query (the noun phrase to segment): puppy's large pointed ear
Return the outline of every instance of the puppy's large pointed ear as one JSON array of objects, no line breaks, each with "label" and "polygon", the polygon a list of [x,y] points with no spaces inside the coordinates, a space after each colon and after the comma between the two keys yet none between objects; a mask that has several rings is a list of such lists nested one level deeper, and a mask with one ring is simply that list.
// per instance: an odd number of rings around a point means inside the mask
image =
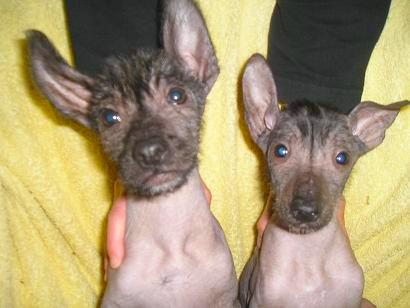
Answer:
[{"label": "puppy's large pointed ear", "polygon": [[210,91],[217,78],[219,73],[219,69],[213,46],[206,27],[204,19],[196,5],[190,0],[164,0],[163,16],[163,39],[164,49],[171,55],[179,60],[187,69],[193,73],[196,78],[203,82],[207,93]]},{"label": "puppy's large pointed ear", "polygon": [[409,105],[410,101],[402,101],[387,105],[382,105],[372,102],[361,102],[349,115],[350,122],[353,135],[357,136],[365,145],[364,153],[373,149],[380,144],[381,144],[384,139],[386,129],[389,128],[394,121],[399,112],[401,107]]},{"label": "puppy's large pointed ear", "polygon": [[263,56],[256,54],[249,59],[246,65],[242,81],[243,91],[243,95],[245,110],[245,116],[251,136],[264,153],[266,151],[267,143],[268,142],[267,137],[275,125],[279,114],[276,86],[274,80],[273,76],[269,67]]},{"label": "puppy's large pointed ear", "polygon": [[88,114],[89,104],[91,93],[90,89],[93,83],[93,79],[80,73],[68,65],[56,50],[44,34],[35,30],[26,31],[26,36],[28,41],[29,55],[34,80],[41,91],[50,102],[65,116],[71,118],[88,127],[92,126],[91,125]]}]

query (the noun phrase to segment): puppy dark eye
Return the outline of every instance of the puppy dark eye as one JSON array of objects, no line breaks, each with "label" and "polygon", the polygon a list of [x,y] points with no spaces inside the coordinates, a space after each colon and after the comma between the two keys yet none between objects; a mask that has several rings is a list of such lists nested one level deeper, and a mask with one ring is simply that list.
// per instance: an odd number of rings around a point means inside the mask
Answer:
[{"label": "puppy dark eye", "polygon": [[349,161],[349,155],[345,152],[339,152],[341,153],[337,154],[336,159],[336,163],[342,165],[346,165]]},{"label": "puppy dark eye", "polygon": [[184,90],[176,87],[171,89],[168,94],[168,101],[170,104],[177,105],[183,104],[186,100],[186,94]]},{"label": "puppy dark eye", "polygon": [[108,126],[111,126],[120,122],[121,122],[121,118],[119,114],[115,111],[110,109],[103,109],[101,114],[101,118],[102,118],[104,124]]},{"label": "puppy dark eye", "polygon": [[274,153],[276,157],[281,158],[283,158],[287,156],[288,155],[288,151],[287,147],[281,144],[280,144],[276,146],[275,149]]}]

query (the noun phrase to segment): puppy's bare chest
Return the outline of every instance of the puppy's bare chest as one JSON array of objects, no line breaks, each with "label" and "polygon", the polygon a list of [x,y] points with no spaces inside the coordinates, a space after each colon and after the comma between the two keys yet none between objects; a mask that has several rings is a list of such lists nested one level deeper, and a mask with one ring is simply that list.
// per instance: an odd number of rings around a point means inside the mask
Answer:
[{"label": "puppy's bare chest", "polygon": [[[337,308],[348,307],[360,307],[363,288],[363,274],[361,269],[350,250],[344,249],[343,243],[324,247],[319,244],[307,247],[293,247],[286,242],[278,242],[272,241],[265,241],[260,252],[260,258],[257,267],[257,274],[255,290],[252,307],[313,307],[318,308],[333,307]],[[336,244],[339,239],[335,239]]]},{"label": "puppy's bare chest", "polygon": [[236,278],[231,255],[219,226],[211,224],[211,225],[197,227],[193,225],[192,230],[184,230],[185,237],[181,237],[181,233],[176,230],[174,234],[170,231],[163,233],[164,239],[162,236],[148,237],[144,234],[139,235],[129,234],[127,241],[127,254],[124,262],[118,270],[110,271],[106,295],[112,303],[118,304],[122,307],[231,307],[236,296]]},{"label": "puppy's bare chest", "polygon": [[251,305],[251,307],[306,307],[325,308],[330,307],[339,308],[350,307],[348,308],[360,307],[363,287],[362,282],[362,278],[359,271],[347,269],[345,273],[335,273],[327,272],[322,268],[316,272],[312,271],[290,271],[286,273],[279,271],[260,272],[260,279],[257,284],[254,302],[257,305]]}]

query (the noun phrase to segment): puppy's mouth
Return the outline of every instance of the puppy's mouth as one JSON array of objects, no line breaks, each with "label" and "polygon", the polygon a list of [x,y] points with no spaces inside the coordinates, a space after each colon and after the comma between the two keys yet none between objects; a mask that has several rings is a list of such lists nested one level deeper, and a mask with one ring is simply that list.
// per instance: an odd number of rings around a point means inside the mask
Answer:
[{"label": "puppy's mouth", "polygon": [[276,224],[281,228],[291,233],[304,235],[302,234],[308,234],[316,232],[327,226],[331,219],[331,213],[324,212],[319,216],[317,220],[310,222],[303,222],[299,221],[292,216],[289,211],[286,210],[282,212],[279,210],[276,216]]},{"label": "puppy's mouth", "polygon": [[309,195],[305,196],[303,195],[299,196],[294,193],[290,196],[283,194],[277,194],[275,199],[272,202],[272,207],[274,211],[273,219],[276,225],[287,232],[295,234],[308,234],[316,232],[328,225],[333,216],[334,208],[332,200],[325,199],[322,195],[318,198],[313,198]]},{"label": "puppy's mouth", "polygon": [[167,193],[171,193],[179,188],[185,184],[187,180],[189,174],[193,168],[193,166],[186,170],[180,171],[182,170],[155,170],[155,169],[145,173],[144,175],[140,175],[138,178],[129,180],[130,181],[123,180],[123,183],[128,193],[146,197],[154,197],[163,194]]},{"label": "puppy's mouth", "polygon": [[325,226],[318,226],[310,224],[302,223],[304,224],[289,224],[287,225],[281,224],[281,227],[288,231],[290,233],[299,234],[303,235],[304,234],[309,234],[315,232],[319,230]]},{"label": "puppy's mouth", "polygon": [[174,181],[177,178],[179,178],[178,172],[174,171],[170,171],[162,172],[156,171],[149,175],[144,182],[145,185],[154,187],[157,186],[162,186]]}]

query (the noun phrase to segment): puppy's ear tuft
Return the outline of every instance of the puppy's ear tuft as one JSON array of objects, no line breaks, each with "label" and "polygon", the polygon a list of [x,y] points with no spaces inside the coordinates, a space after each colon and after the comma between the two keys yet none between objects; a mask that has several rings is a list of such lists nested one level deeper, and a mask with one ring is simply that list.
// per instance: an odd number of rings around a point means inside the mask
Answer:
[{"label": "puppy's ear tuft", "polygon": [[190,0],[167,0],[163,9],[163,40],[164,48],[169,54],[177,59],[197,78],[205,84],[206,93],[210,91],[219,74],[219,69],[215,53],[204,19],[196,5]]},{"label": "puppy's ear tuft", "polygon": [[279,112],[276,87],[273,76],[270,69],[263,56],[255,53],[248,61],[246,65],[242,80],[244,104],[245,108],[245,116],[252,139],[258,144],[262,151],[266,152],[267,142],[267,136],[274,127],[278,118]]},{"label": "puppy's ear tuft", "polygon": [[366,147],[366,151],[370,151],[380,144],[381,144],[385,136],[385,132],[392,124],[396,118],[401,108],[410,104],[410,101],[402,101],[387,105],[381,105],[370,101],[361,103],[349,114],[349,118],[353,135],[357,136],[362,141]]},{"label": "puppy's ear tuft", "polygon": [[90,127],[91,125],[88,114],[91,95],[91,88],[93,84],[93,79],[87,76],[82,74],[68,65],[45,35],[39,31],[34,30],[30,30],[25,32],[28,42],[29,56],[32,70],[33,78],[38,87],[46,98],[66,117],[71,118],[84,125]]}]

